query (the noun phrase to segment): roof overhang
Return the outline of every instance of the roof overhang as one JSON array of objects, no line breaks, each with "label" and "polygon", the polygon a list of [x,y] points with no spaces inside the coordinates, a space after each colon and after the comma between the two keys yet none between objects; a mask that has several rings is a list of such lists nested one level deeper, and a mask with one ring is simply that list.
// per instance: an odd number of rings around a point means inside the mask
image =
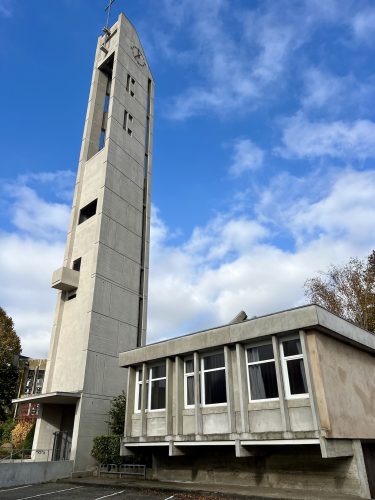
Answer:
[{"label": "roof overhang", "polygon": [[283,335],[297,332],[301,330],[315,330],[372,353],[375,353],[375,335],[333,314],[319,306],[312,304],[288,310],[246,320],[239,323],[231,324],[162,341],[125,352],[119,353],[119,365],[125,367],[137,365],[171,356],[186,355],[196,351],[200,351],[237,343],[243,343],[265,338],[272,335]]},{"label": "roof overhang", "polygon": [[36,394],[28,396],[15,399],[12,400],[12,403],[29,403],[52,404],[60,404],[66,405],[71,404],[75,404],[81,396],[81,392],[56,392],[58,391],[44,394]]}]

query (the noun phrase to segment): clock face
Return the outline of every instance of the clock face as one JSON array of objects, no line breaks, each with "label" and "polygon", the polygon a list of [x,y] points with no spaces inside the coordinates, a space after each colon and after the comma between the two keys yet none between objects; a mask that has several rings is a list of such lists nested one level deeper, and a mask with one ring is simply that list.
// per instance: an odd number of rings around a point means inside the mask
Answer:
[{"label": "clock face", "polygon": [[134,45],[131,47],[133,55],[137,63],[141,66],[145,66],[146,64],[145,58],[144,57],[141,51],[137,46]]}]

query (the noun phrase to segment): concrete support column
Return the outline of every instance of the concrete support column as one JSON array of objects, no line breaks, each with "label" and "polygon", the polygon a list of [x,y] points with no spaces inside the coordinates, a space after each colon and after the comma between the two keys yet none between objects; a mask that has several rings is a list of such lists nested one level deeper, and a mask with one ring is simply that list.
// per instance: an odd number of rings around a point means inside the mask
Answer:
[{"label": "concrete support column", "polygon": [[247,375],[246,371],[247,369],[245,361],[245,351],[244,347],[240,344],[236,344],[236,349],[237,367],[238,373],[239,395],[240,404],[241,426],[241,433],[249,433],[249,416],[248,411],[249,395],[247,385]]},{"label": "concrete support column", "polygon": [[172,441],[169,442],[169,447],[168,452],[169,456],[180,456],[185,454],[185,452],[180,448],[176,447]]},{"label": "concrete support column", "polygon": [[171,436],[173,433],[173,371],[174,373],[173,367],[174,363],[173,363],[172,359],[168,358],[166,360],[166,420],[166,435]]},{"label": "concrete support column", "polygon": [[126,391],[127,398],[126,403],[125,416],[124,437],[131,436],[132,422],[132,416],[134,411],[135,401],[135,394],[136,386],[135,388],[136,374],[136,370],[130,366],[128,369],[127,392]]},{"label": "concrete support column", "polygon": [[299,334],[300,336],[301,346],[304,362],[305,372],[308,389],[311,408],[314,427],[315,430],[319,430],[320,426],[320,422],[318,412],[318,408],[314,389],[311,376],[310,363],[310,358],[306,338],[306,334],[304,330],[300,330]]},{"label": "concrete support column", "polygon": [[201,407],[200,386],[201,388],[200,381],[200,358],[198,352],[194,352],[194,392],[195,414],[195,431],[196,435],[202,435],[203,431],[203,425]]},{"label": "concrete support column", "polygon": [[224,346],[225,367],[226,375],[226,387],[227,401],[228,423],[228,429],[230,433],[236,432],[235,412],[234,407],[234,402],[233,379],[233,372],[231,351],[229,346]]},{"label": "concrete support column", "polygon": [[146,438],[147,432],[147,416],[146,411],[148,395],[148,386],[147,382],[148,376],[148,368],[146,363],[142,363],[142,377],[141,400],[141,436]]},{"label": "concrete support column", "polygon": [[362,445],[360,440],[352,440],[352,446],[357,467],[358,480],[360,485],[361,494],[362,498],[371,499],[371,495],[367,473],[364,458],[363,452]]},{"label": "concrete support column", "polygon": [[284,431],[290,431],[291,429],[290,422],[288,405],[285,397],[285,393],[283,381],[281,362],[280,353],[279,343],[277,338],[274,334],[272,337],[273,353],[274,351],[276,373],[278,390],[279,395],[280,407],[282,422]]},{"label": "concrete support column", "polygon": [[175,362],[175,371],[174,369],[175,379],[174,389],[175,395],[175,409],[176,415],[175,414],[176,421],[175,432],[178,436],[183,434],[183,419],[184,395],[184,362],[182,358],[176,355]]}]

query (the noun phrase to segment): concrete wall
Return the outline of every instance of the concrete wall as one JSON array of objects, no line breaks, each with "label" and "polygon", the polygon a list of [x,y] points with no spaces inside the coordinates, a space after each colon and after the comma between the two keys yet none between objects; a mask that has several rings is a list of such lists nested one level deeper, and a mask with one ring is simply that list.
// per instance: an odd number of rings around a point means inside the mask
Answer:
[{"label": "concrete wall", "polygon": [[159,480],[192,481],[209,484],[229,484],[268,487],[303,490],[305,492],[318,491],[328,493],[362,495],[361,485],[356,463],[354,457],[325,460],[321,458],[319,446],[297,446],[291,447],[283,446],[282,449],[274,447],[260,455],[238,459],[234,455],[234,450],[229,447],[200,447],[198,451],[192,449],[183,456],[168,457],[166,452],[155,450],[153,478]]},{"label": "concrete wall", "polygon": [[[134,412],[135,379],[134,368],[130,372],[126,421],[125,438],[150,437],[160,437],[164,439],[171,435],[177,436],[177,442],[183,436],[204,436],[210,439],[252,439],[258,434],[262,434],[264,439],[265,434],[278,433],[273,438],[280,439],[284,437],[283,433],[289,433],[286,439],[293,439],[293,432],[296,437],[311,438],[318,429],[310,398],[306,397],[287,399],[284,392],[285,376],[280,364],[279,343],[285,337],[267,337],[266,342],[273,342],[276,364],[276,375],[278,380],[279,400],[249,401],[248,383],[245,346],[252,344],[225,346],[221,347],[225,354],[227,403],[222,405],[199,406],[191,408],[184,408],[184,374],[183,369],[184,357],[171,356],[164,359],[167,366],[167,402],[165,410],[155,411]],[[204,354],[209,354],[209,350],[194,352],[197,359]],[[308,368],[305,355],[305,369],[308,380]],[[199,379],[197,375],[195,383],[198,392]],[[311,434],[301,436],[301,432]]]},{"label": "concrete wall", "polygon": [[73,469],[73,461],[60,461],[56,462],[44,462],[0,463],[0,488],[26,485],[27,484],[35,484],[58,479],[69,477]]},{"label": "concrete wall", "polygon": [[375,360],[373,355],[320,333],[310,333],[306,336],[310,355],[311,371],[321,426],[328,431],[327,437],[335,438],[368,439],[375,439]]},{"label": "concrete wall", "polygon": [[[90,455],[93,438],[108,431],[108,412],[111,400],[126,388],[126,371],[118,367],[118,353],[145,342],[146,325],[150,211],[150,191],[152,152],[153,96],[153,82],[147,63],[141,66],[134,57],[133,45],[141,49],[141,43],[132,24],[121,14],[112,28],[109,41],[106,36],[99,37],[96,54],[81,148],[78,172],[64,258],[64,267],[71,268],[75,259],[82,258],[76,297],[70,300],[62,293],[58,294],[55,318],[44,391],[82,392],[82,397],[77,406],[73,433],[71,458],[75,460],[75,470],[83,470],[95,461]],[[59,429],[57,415],[54,429],[42,416],[36,430],[34,448],[40,448],[52,440],[50,431]],[[109,68],[112,67],[111,91],[106,114],[106,130],[104,146],[99,152],[99,141],[103,120],[104,104]],[[93,200],[97,200],[96,214],[79,224],[80,210]],[[132,115],[131,126],[133,132],[130,136],[124,126],[125,111]],[[128,75],[134,79],[134,96],[127,87]],[[49,409],[44,414],[47,418]]]}]

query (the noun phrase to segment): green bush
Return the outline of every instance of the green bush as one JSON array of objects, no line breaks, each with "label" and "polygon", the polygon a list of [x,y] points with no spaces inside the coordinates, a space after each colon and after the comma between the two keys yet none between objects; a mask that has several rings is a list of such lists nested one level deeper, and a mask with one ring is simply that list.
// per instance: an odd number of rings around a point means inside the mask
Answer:
[{"label": "green bush", "polygon": [[0,423],[0,444],[8,443],[11,442],[11,433],[14,428],[16,424],[16,423],[13,419],[9,419],[5,421]]},{"label": "green bush", "polygon": [[121,464],[123,461],[123,457],[120,456],[120,436],[114,435],[109,436],[98,436],[94,438],[94,442],[91,454],[99,463],[106,464]]},{"label": "green bush", "polygon": [[22,445],[22,448],[25,450],[30,450],[32,449],[33,441],[35,430],[35,422],[32,427],[29,431]]}]

